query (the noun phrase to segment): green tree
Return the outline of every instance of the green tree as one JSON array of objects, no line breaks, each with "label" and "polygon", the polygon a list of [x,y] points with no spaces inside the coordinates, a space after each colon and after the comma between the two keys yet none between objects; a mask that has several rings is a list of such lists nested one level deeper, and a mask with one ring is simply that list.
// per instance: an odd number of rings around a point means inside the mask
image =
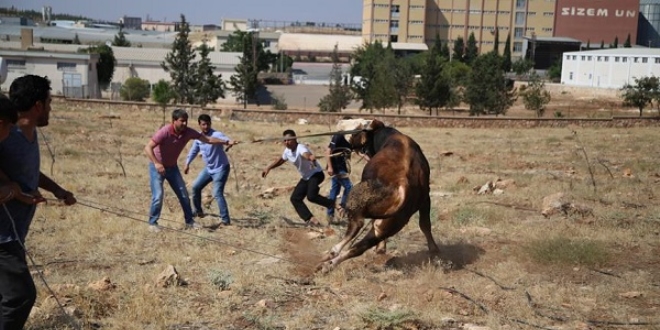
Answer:
[{"label": "green tree", "polygon": [[416,86],[417,103],[421,109],[429,111],[429,115],[431,115],[434,108],[437,114],[440,108],[445,106],[449,98],[450,88],[449,77],[443,74],[443,69],[448,61],[441,56],[439,50],[434,47],[428,53],[424,69],[422,72],[420,79]]},{"label": "green tree", "polygon": [[511,46],[510,32],[507,36],[504,47],[502,58],[502,68],[504,72],[510,72],[512,67]]},{"label": "green tree", "polygon": [[465,46],[464,39],[460,36],[456,38],[453,45],[453,49],[452,60],[456,60],[458,61],[465,62],[465,57],[464,59],[465,51]]},{"label": "green tree", "polygon": [[196,66],[197,71],[196,76],[195,88],[194,92],[195,104],[203,107],[210,103],[215,103],[218,98],[224,98],[225,85],[221,75],[214,75],[215,67],[211,63],[209,56],[211,49],[207,44],[204,43],[198,47],[198,52],[200,56],[200,59]]},{"label": "green tree", "polygon": [[242,56],[240,56],[240,63],[235,68],[236,74],[230,77],[230,89],[239,102],[243,103],[244,108],[246,108],[249,101],[253,100],[257,101],[257,93],[259,86],[257,60],[255,57],[256,53],[253,48],[254,43],[251,35],[249,38],[243,38]]},{"label": "green tree", "polygon": [[494,32],[494,47],[493,51],[497,54],[499,54],[499,30],[497,26],[496,25]]},{"label": "green tree", "polygon": [[590,50],[591,48],[590,41],[588,38],[586,46],[586,50]]},{"label": "green tree", "polygon": [[605,45],[604,40],[602,40],[600,45],[600,49],[604,49],[605,47]]},{"label": "green tree", "polygon": [[138,77],[131,77],[126,80],[122,86],[120,90],[120,95],[122,100],[131,101],[144,101],[149,95],[149,82],[145,80]]},{"label": "green tree", "polygon": [[131,43],[126,39],[125,34],[123,30],[123,27],[120,27],[119,32],[116,34],[112,43],[113,46],[122,47],[131,47]]},{"label": "green tree", "polygon": [[441,49],[440,50],[440,55],[449,60],[451,55],[450,52],[449,44],[448,42],[443,44]]},{"label": "green tree", "polygon": [[534,72],[530,75],[530,79],[526,89],[520,93],[523,99],[524,104],[526,109],[535,111],[539,118],[543,116],[545,110],[545,106],[550,102],[551,98],[550,94],[545,88],[545,84],[541,78]]},{"label": "green tree", "polygon": [[632,47],[631,42],[631,37],[630,33],[628,34],[623,46],[625,48],[630,48]]},{"label": "green tree", "polygon": [[[390,83],[392,76],[388,74],[391,71],[379,72],[379,70],[388,70],[387,67],[391,62],[386,60],[391,52],[386,49],[380,41],[372,43],[365,43],[353,53],[353,63],[350,70],[351,76],[357,78],[350,83],[355,99],[362,101],[360,110],[367,109],[371,111],[378,106],[379,108],[385,101],[380,99],[382,95],[392,91],[394,89]],[[392,95],[385,95],[386,99]]]},{"label": "green tree", "polygon": [[329,94],[325,95],[320,101],[318,105],[321,112],[341,112],[341,110],[346,108],[350,102],[351,98],[350,90],[350,86],[343,84],[343,74],[338,54],[338,46],[335,44],[332,56],[333,64],[330,76]]},{"label": "green tree", "polygon": [[512,64],[512,70],[517,74],[515,75],[521,76],[525,75],[533,68],[534,64],[531,60],[520,58]]},{"label": "green tree", "polygon": [[490,52],[478,57],[473,63],[468,85],[465,92],[465,101],[470,104],[470,115],[492,114],[499,115],[504,115],[508,109],[516,100],[515,90],[509,88],[501,66],[502,59],[493,52]]},{"label": "green tree", "polygon": [[410,61],[405,58],[396,58],[395,63],[394,69],[392,73],[394,78],[394,87],[397,111],[398,114],[401,114],[401,109],[406,102],[408,98],[413,87],[413,75],[412,71],[413,69]]},{"label": "green tree", "polygon": [[76,44],[79,45],[81,44],[78,34],[76,33],[72,42],[72,44]]},{"label": "green tree", "polygon": [[163,79],[162,79],[157,82],[153,88],[152,93],[152,99],[161,106],[162,111],[163,115],[163,123],[167,122],[166,121],[166,110],[167,106],[175,97],[172,89],[169,83]]},{"label": "green tree", "polygon": [[465,61],[468,65],[472,64],[479,54],[479,50],[477,46],[476,38],[475,37],[474,32],[471,32],[468,38],[466,49],[464,57],[465,57]]},{"label": "green tree", "polygon": [[562,58],[560,55],[555,62],[549,67],[547,72],[548,76],[548,78],[552,80],[552,81],[556,81],[560,80],[561,76],[562,66]]},{"label": "green tree", "polygon": [[660,88],[660,82],[658,78],[651,75],[650,77],[634,78],[635,84],[633,85],[626,83],[621,89],[624,105],[638,107],[640,118],[643,114],[644,108],[652,103],[653,99],[658,95]]},{"label": "green tree", "polygon": [[111,82],[114,74],[116,63],[116,59],[113,52],[112,48],[106,45],[98,45],[79,49],[78,52],[92,54],[92,53],[99,54],[99,60],[96,65],[98,82],[101,90],[107,89]]},{"label": "green tree", "polygon": [[175,94],[175,103],[182,103],[195,104],[193,85],[195,87],[196,79],[195,75],[196,71],[196,63],[194,62],[196,55],[189,39],[190,27],[182,13],[181,18],[180,27],[176,37],[172,45],[171,51],[165,56],[165,61],[161,63],[162,68],[170,74],[172,87]]},{"label": "green tree", "polygon": [[237,30],[229,35],[227,41],[221,45],[221,51],[226,52],[236,52],[245,53],[248,51],[252,52],[251,58],[254,58],[257,64],[258,72],[266,72],[271,68],[276,72],[278,65],[286,64],[283,71],[292,66],[293,60],[285,54],[282,63],[278,63],[279,57],[277,54],[273,54],[268,50],[265,49],[263,40],[257,38],[258,32],[249,32]]},{"label": "green tree", "polygon": [[612,45],[612,48],[618,48],[618,36],[616,36]]}]

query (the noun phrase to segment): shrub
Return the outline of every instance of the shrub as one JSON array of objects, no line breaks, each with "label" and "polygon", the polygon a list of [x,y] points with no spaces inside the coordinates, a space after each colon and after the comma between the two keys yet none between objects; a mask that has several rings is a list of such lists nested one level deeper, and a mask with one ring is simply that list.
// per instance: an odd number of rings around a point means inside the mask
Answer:
[{"label": "shrub", "polygon": [[120,95],[122,100],[129,101],[143,101],[149,96],[150,90],[150,86],[149,82],[143,79],[137,77],[133,77],[127,79],[121,87],[120,91]]},{"label": "shrub", "polygon": [[272,109],[275,110],[287,110],[288,106],[285,99],[284,95],[280,94],[275,94],[273,95],[272,96]]},{"label": "shrub", "polygon": [[554,237],[556,238],[543,239],[527,244],[526,251],[534,261],[543,264],[553,264],[576,265],[595,266],[605,263],[609,258],[608,252],[605,246],[599,242],[589,241],[585,239],[571,239],[564,237]]}]

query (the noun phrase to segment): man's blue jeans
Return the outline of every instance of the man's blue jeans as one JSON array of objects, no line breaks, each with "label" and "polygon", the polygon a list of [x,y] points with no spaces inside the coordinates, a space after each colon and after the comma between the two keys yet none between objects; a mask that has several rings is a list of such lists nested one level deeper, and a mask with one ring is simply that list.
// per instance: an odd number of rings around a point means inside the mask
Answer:
[{"label": "man's blue jeans", "polygon": [[[329,193],[328,198],[334,201],[337,197],[342,186],[344,188],[344,192],[341,199],[340,204],[343,208],[347,206],[346,205],[348,195],[352,188],[352,183],[347,173],[345,172],[340,172],[331,177],[331,189]],[[327,215],[333,216],[335,209],[333,208],[327,208]]]},{"label": "man's blue jeans", "polygon": [[230,165],[225,165],[220,167],[220,172],[210,174],[206,167],[200,172],[192,187],[192,197],[194,213],[203,212],[201,203],[202,195],[202,191],[209,183],[213,182],[213,195],[216,200],[218,205],[219,215],[225,225],[231,223],[227,204],[224,194],[224,189],[230,173]]},{"label": "man's blue jeans", "polygon": [[194,224],[193,215],[189,198],[185,183],[178,167],[179,166],[165,167],[165,172],[163,176],[157,171],[154,164],[150,162],[149,166],[150,182],[152,194],[152,198],[149,221],[150,225],[156,225],[161,213],[164,198],[163,189],[163,182],[166,180],[174,191],[184,212],[185,224]]}]

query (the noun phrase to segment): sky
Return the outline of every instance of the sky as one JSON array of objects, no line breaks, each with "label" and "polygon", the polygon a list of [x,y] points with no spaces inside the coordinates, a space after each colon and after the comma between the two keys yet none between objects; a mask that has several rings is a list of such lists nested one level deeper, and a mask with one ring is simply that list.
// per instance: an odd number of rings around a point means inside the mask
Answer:
[{"label": "sky", "polygon": [[150,1],[142,0],[0,0],[0,6],[5,7],[15,6],[20,9],[41,10],[42,5],[50,5],[54,14],[59,13],[78,14],[92,18],[111,21],[117,21],[122,15],[142,17],[143,21],[148,14],[152,20],[169,21],[178,20],[180,14],[184,14],[191,24],[219,24],[223,18],[259,19],[273,21],[287,21],[341,23],[360,24],[362,19],[362,1],[356,0],[187,0],[156,0]]}]

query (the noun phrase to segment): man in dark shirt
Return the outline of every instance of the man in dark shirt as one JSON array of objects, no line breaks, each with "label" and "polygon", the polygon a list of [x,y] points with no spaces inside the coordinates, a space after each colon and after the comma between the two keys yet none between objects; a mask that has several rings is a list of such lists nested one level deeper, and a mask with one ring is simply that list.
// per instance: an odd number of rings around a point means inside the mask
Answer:
[{"label": "man in dark shirt", "polygon": [[[329,144],[326,150],[326,155],[329,159],[327,166],[328,175],[331,176],[331,189],[328,198],[335,201],[342,187],[344,188],[340,203],[342,211],[346,206],[348,195],[352,188],[352,183],[349,176],[350,172],[346,160],[350,157],[351,151],[351,146],[344,136],[340,134],[333,135]],[[332,207],[327,209],[327,218],[329,223],[335,223],[335,208]]]}]

